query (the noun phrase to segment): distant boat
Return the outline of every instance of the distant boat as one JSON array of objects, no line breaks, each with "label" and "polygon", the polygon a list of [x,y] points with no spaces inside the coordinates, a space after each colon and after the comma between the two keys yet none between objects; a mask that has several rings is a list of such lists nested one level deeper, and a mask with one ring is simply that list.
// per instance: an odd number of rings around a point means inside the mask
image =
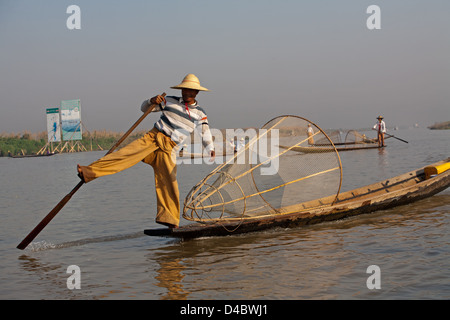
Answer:
[{"label": "distant boat", "polygon": [[41,157],[52,156],[56,153],[47,153],[49,154],[45,153],[47,154],[32,154],[18,155],[10,156],[8,157],[15,158],[24,158]]},{"label": "distant boat", "polygon": [[331,147],[317,147],[313,146],[309,147],[303,147],[299,146],[295,147],[289,147],[281,145],[279,146],[284,149],[289,149],[293,151],[307,153],[315,153],[330,152],[334,152],[335,150],[339,152],[346,151],[362,150],[371,149],[376,149],[385,148],[383,146],[373,145],[366,146],[344,147],[335,147],[337,148]]}]

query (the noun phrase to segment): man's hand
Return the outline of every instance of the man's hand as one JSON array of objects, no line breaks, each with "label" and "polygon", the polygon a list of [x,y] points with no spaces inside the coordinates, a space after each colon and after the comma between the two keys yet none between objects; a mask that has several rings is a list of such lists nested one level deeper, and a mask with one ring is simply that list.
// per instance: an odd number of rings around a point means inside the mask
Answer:
[{"label": "man's hand", "polygon": [[163,102],[165,103],[166,101],[164,97],[160,95],[156,95],[158,96],[155,96],[149,99],[149,103],[152,104],[161,104]]}]

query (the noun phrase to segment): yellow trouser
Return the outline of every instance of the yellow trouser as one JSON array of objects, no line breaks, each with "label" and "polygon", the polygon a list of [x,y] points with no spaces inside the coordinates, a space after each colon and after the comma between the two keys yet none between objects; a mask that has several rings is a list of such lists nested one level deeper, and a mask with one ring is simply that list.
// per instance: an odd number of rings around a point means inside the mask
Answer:
[{"label": "yellow trouser", "polygon": [[178,184],[176,178],[176,165],[175,158],[172,158],[172,149],[176,146],[175,142],[155,128],[154,128],[141,138],[137,139],[126,146],[94,162],[88,166],[80,166],[86,183],[100,177],[106,175],[114,174],[124,170],[142,161],[152,166],[155,174],[155,185],[157,200],[157,209],[156,222],[163,224],[179,225],[180,215],[180,208]]}]

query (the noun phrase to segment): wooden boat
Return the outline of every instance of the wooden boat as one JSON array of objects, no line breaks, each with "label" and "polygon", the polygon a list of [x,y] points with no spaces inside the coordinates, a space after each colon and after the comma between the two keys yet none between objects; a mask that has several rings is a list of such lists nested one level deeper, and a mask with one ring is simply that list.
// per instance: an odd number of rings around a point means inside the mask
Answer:
[{"label": "wooden boat", "polygon": [[444,190],[450,186],[450,158],[419,169],[376,183],[339,194],[337,201],[332,206],[322,206],[321,202],[326,203],[327,198],[318,199],[305,203],[283,208],[283,211],[278,214],[256,219],[244,219],[232,222],[222,221],[212,224],[191,224],[174,229],[160,229],[144,230],[144,233],[150,236],[163,236],[187,239],[209,236],[223,236],[264,230],[277,227],[287,228],[313,224],[340,219],[361,214],[368,213],[410,203],[433,195]]},{"label": "wooden boat", "polygon": [[[178,157],[182,159],[189,158],[193,159],[196,158],[210,158],[210,155],[208,154],[195,153],[183,152],[185,153],[180,153],[179,152]],[[216,153],[215,157],[220,157],[231,156],[234,154],[230,153]]]},{"label": "wooden boat", "polygon": [[[177,155],[180,157],[178,158],[192,158],[190,159],[199,158],[210,158],[210,155],[208,154],[194,153],[190,153],[186,152],[182,154]],[[221,154],[217,154],[214,156],[219,157],[223,157],[227,155],[222,153]]]},{"label": "wooden boat", "polygon": [[[307,147],[303,147],[297,146],[299,147],[292,147],[291,150],[293,151],[305,153],[318,153],[329,152],[333,152],[336,150],[332,147],[319,147],[315,146]],[[365,146],[359,145],[358,146],[344,147],[336,147],[337,152],[348,151],[360,150],[373,149],[378,149],[386,147],[384,146],[379,146],[369,145]],[[285,146],[280,146],[280,147],[285,149],[290,148]]]},{"label": "wooden boat", "polygon": [[[335,142],[337,143],[332,143],[336,146],[349,145],[365,145],[367,144],[372,145],[378,142]],[[331,144],[329,143],[315,143],[310,145],[316,147],[321,147],[325,146],[327,147],[331,147]]]},{"label": "wooden boat", "polygon": [[43,157],[52,156],[56,153],[49,153],[47,154],[29,154],[21,155],[19,154],[20,155],[9,156],[12,158],[26,158]]}]

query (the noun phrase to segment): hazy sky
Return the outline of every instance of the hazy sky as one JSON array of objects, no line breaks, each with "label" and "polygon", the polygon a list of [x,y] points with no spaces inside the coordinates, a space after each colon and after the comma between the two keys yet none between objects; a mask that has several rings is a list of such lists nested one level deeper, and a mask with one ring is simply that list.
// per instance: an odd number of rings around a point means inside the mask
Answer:
[{"label": "hazy sky", "polygon": [[[307,0],[278,1],[248,0],[153,0],[141,1],[85,0],[0,0],[0,132],[46,131],[45,108],[60,106],[61,100],[80,99],[82,120],[88,130],[126,131],[141,115],[140,103],[158,93],[179,94],[169,87],[178,84],[187,73],[194,73],[211,92],[198,94],[199,104],[206,109],[211,126],[217,128],[259,127],[275,116],[293,114],[309,119],[323,128],[359,128],[372,126],[380,114],[384,116],[388,126],[428,125],[442,121],[450,121],[450,0]],[[69,30],[65,23],[70,16],[65,10],[73,3],[81,8],[81,30]],[[365,12],[370,5],[378,5],[381,10],[381,30],[368,30],[366,22],[371,15]],[[149,129],[160,116],[153,113],[144,123]]]}]

